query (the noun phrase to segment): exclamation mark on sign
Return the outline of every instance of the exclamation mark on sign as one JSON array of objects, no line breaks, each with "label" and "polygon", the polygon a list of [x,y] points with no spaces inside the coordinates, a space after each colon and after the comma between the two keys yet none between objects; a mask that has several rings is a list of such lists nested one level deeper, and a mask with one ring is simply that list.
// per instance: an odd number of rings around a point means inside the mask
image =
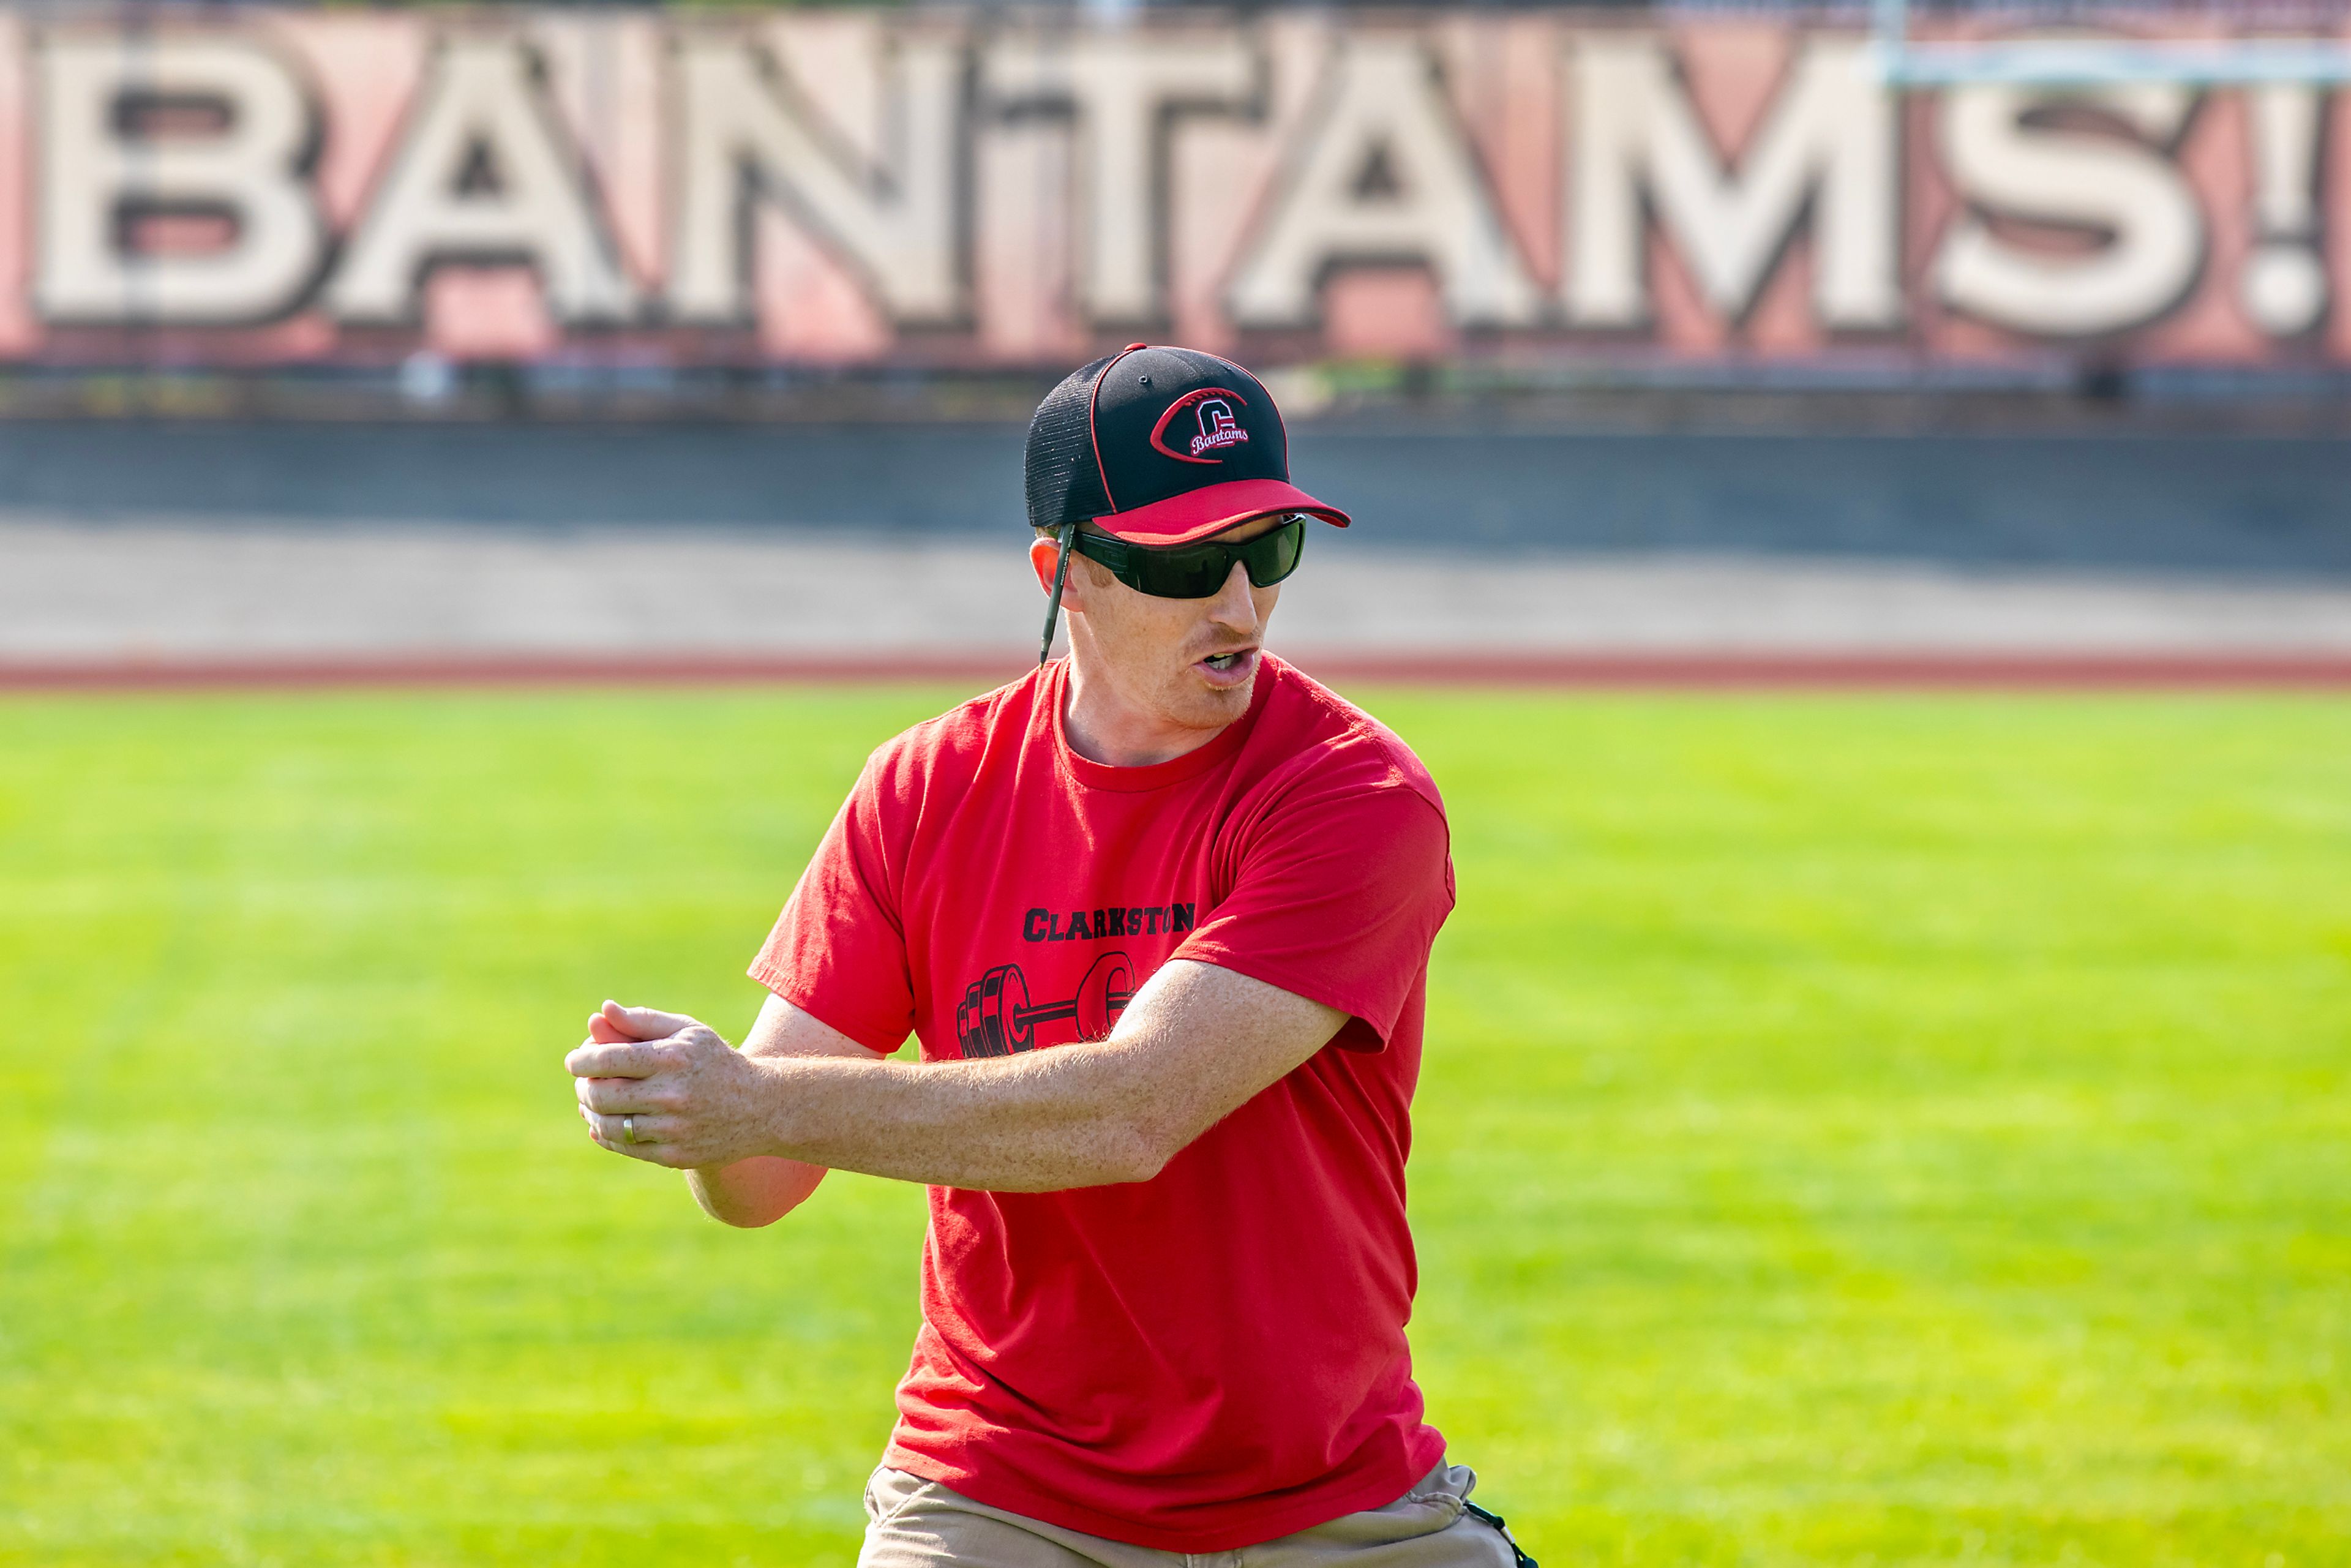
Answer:
[{"label": "exclamation mark on sign", "polygon": [[2321,254],[2316,183],[2318,152],[2325,100],[2315,87],[2280,84],[2247,89],[2253,157],[2255,246],[2241,279],[2242,306],[2257,326],[2272,338],[2293,338],[2314,328],[2327,307],[2327,285]]}]

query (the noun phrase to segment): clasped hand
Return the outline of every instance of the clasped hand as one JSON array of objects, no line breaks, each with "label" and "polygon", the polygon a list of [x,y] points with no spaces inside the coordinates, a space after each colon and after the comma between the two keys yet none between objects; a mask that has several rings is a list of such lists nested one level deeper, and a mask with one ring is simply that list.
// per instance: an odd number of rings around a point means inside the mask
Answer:
[{"label": "clasped hand", "polygon": [[713,1030],[691,1018],[607,1001],[590,1021],[590,1037],[566,1057],[566,1068],[574,1075],[578,1106],[594,1141],[614,1153],[674,1168],[708,1167],[768,1152],[763,1107],[771,1103],[773,1087],[768,1068],[738,1053]]}]

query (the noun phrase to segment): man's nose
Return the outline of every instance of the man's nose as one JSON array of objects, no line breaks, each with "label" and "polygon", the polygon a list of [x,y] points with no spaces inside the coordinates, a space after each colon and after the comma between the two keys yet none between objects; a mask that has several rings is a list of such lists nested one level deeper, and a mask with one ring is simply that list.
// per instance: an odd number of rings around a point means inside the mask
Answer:
[{"label": "man's nose", "polygon": [[1259,627],[1250,583],[1244,564],[1236,561],[1223,585],[1207,602],[1207,617],[1215,623],[1254,634]]}]

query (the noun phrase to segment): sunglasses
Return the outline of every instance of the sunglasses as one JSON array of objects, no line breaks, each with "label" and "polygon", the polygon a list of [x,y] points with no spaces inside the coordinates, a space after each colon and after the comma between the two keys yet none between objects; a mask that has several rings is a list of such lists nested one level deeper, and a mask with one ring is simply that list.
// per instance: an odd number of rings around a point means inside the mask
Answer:
[{"label": "sunglasses", "polygon": [[1211,541],[1170,547],[1147,547],[1100,534],[1078,533],[1072,549],[1102,566],[1123,583],[1146,595],[1172,599],[1210,598],[1222,590],[1237,563],[1243,567],[1251,584],[1260,588],[1279,584],[1295,570],[1301,559],[1308,518],[1302,514],[1290,514],[1281,525],[1246,542],[1228,544]]},{"label": "sunglasses", "polygon": [[1103,567],[1123,584],[1150,596],[1177,599],[1212,598],[1228,581],[1236,562],[1243,567],[1253,587],[1269,587],[1282,581],[1296,570],[1302,553],[1308,515],[1292,513],[1277,528],[1243,543],[1232,544],[1207,542],[1171,547],[1144,547],[1104,535],[1077,533],[1073,524],[1064,527],[1062,549],[1050,591],[1039,664],[1049,659],[1071,553],[1082,554]]}]

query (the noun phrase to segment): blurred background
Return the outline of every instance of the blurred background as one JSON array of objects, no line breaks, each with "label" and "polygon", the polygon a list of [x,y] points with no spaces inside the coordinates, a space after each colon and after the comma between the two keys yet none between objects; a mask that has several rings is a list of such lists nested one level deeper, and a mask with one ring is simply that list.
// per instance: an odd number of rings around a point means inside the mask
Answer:
[{"label": "blurred background", "polygon": [[1027,8],[40,10],[0,17],[0,665],[17,680],[256,661],[271,671],[416,661],[753,660],[1014,673],[1034,616],[1018,559],[1019,432],[1043,387],[1138,336],[1233,353],[1267,376],[1296,429],[1296,468],[1363,515],[1290,594],[1280,633],[1292,652],[1365,659],[1647,655],[2254,656],[2338,664],[2351,653],[2343,425],[2351,375],[2350,266],[2326,235],[2351,187],[2334,99],[2339,10],[1889,8],[1879,17],[1785,7],[1217,8],[1128,3]]},{"label": "blurred background", "polygon": [[721,1233],[662,1178],[578,1138],[559,1059],[606,994],[742,1027],[758,998],[739,972],[871,747],[1035,658],[1018,462],[1029,410],[1071,368],[1140,339],[1233,355],[1281,402],[1299,480],[1356,515],[1285,588],[1271,645],[1369,706],[1424,753],[1452,806],[1463,904],[1437,949],[1414,1200],[1425,1278],[1416,1343],[1433,1415],[1540,1558],[1635,1563],[2329,1563],[2351,1560],[2351,708],[2350,12],[2318,4],[1205,5],[1103,0],[1075,5],[57,6],[0,9],[0,970],[17,1038],[0,1076],[0,1562],[849,1562],[914,1316],[920,1194],[846,1177],[773,1234]]}]

